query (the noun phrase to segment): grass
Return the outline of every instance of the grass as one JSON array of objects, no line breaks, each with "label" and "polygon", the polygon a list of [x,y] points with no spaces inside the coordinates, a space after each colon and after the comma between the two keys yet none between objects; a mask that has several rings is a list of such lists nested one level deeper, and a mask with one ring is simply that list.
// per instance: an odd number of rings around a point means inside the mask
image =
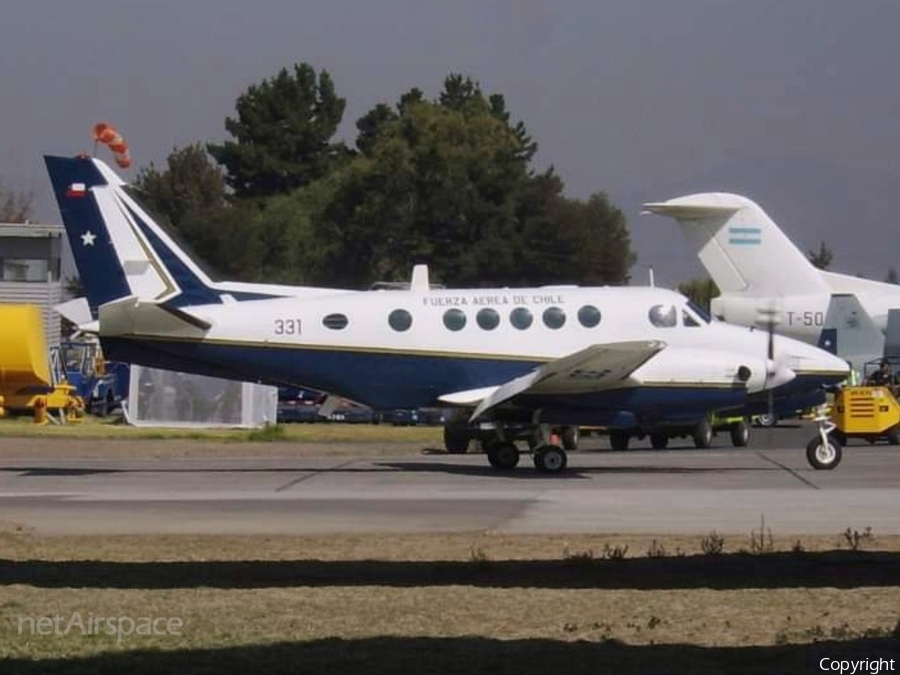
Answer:
[{"label": "grass", "polygon": [[[396,427],[391,425],[347,424],[332,423],[275,425],[258,429],[215,429],[134,427],[89,417],[81,424],[37,426],[26,418],[0,419],[0,457],[58,456],[77,457],[115,456],[117,446],[109,444],[116,440],[143,441],[129,445],[128,454],[132,456],[174,456],[220,454],[270,454],[341,455],[359,453],[359,448],[353,445],[364,443],[383,444],[387,447],[370,446],[365,449],[366,454],[401,454],[420,451],[424,448],[443,448],[441,427]],[[325,447],[342,443],[348,446]]]},{"label": "grass", "polygon": [[[686,672],[695,658],[708,670],[739,653],[739,648],[756,645],[759,663],[796,658],[790,647],[834,639],[843,644],[879,640],[871,657],[883,656],[900,619],[900,537],[878,537],[867,551],[839,550],[843,536],[803,538],[803,554],[791,552],[797,537],[773,538],[772,551],[756,555],[735,553],[747,542],[726,539],[722,554],[702,555],[703,536],[525,536],[467,533],[456,534],[281,537],[193,536],[45,537],[14,528],[0,531],[0,654],[19,668],[35,663],[34,672],[62,672],[73,665],[68,659],[84,658],[84,672],[140,668],[170,670],[187,662],[195,672],[239,672],[249,653],[277,670],[283,658],[304,658],[303,665],[338,668],[350,653],[370,652],[367,667],[359,663],[358,672],[392,672],[397,659],[411,667],[426,649],[444,653],[448,663],[504,654],[524,672],[542,672],[524,656],[539,644],[576,664],[574,654],[613,657],[629,649],[635,664],[617,672],[640,672],[664,653],[673,672]],[[20,617],[71,617],[77,612],[84,616],[179,617],[185,622],[181,635],[125,636],[120,644],[114,635],[22,636],[16,631]],[[755,672],[747,661],[735,656],[728,672]],[[586,551],[623,551],[613,559]],[[659,557],[659,550],[682,552],[679,556]],[[847,653],[839,644],[828,653]]]}]

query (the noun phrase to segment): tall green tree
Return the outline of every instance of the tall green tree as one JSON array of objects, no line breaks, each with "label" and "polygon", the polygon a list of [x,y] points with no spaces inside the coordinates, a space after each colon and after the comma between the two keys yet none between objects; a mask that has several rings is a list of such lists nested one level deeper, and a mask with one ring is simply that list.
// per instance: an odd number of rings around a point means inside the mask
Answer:
[{"label": "tall green tree", "polygon": [[236,105],[237,116],[226,118],[225,127],[233,139],[220,144],[208,144],[210,155],[226,168],[226,181],[237,197],[260,197],[287,193],[323,177],[349,157],[349,151],[343,143],[332,141],[343,116],[346,101],[336,94],[334,83],[327,71],[316,72],[308,63],[293,66],[293,72],[283,69],[273,77],[251,86],[238,98]]},{"label": "tall green tree", "polygon": [[212,163],[203,145],[198,143],[174,149],[169,155],[164,168],[159,168],[152,164],[138,173],[135,184],[144,194],[154,209],[161,214],[177,229],[187,214],[225,205],[227,201],[226,188],[223,175],[220,169]]},{"label": "tall green tree", "polygon": [[341,285],[361,286],[377,279],[407,279],[412,262],[428,262],[435,278],[452,285],[522,285],[559,282],[620,283],[628,279],[628,269],[634,259],[623,215],[601,193],[584,202],[562,198],[563,184],[552,168],[536,174],[529,163],[538,147],[521,122],[513,126],[502,95],[486,96],[472,79],[451,74],[436,101],[425,100],[418,88],[406,93],[395,107],[379,104],[357,122],[359,155],[347,168],[336,173],[334,199],[316,216],[322,236],[330,239],[331,265]]},{"label": "tall green tree", "polygon": [[222,171],[213,163],[201,143],[173,149],[168,157],[164,168],[153,165],[139,172],[134,184],[139,191],[142,202],[165,221],[179,238],[186,242],[196,256],[209,267],[214,276],[250,281],[263,279],[265,271],[259,261],[265,254],[260,228],[254,218],[257,209],[249,204],[243,204],[229,199]]},{"label": "tall green tree", "polygon": [[826,270],[828,269],[833,259],[833,251],[822,241],[817,252],[811,250],[807,252],[807,257],[812,264],[819,269]]},{"label": "tall green tree", "polygon": [[485,106],[481,115],[464,112],[435,102],[408,100],[392,119],[380,112],[376,133],[366,135],[365,152],[340,174],[334,198],[322,215],[324,229],[340,241],[334,249],[342,259],[332,265],[343,277],[343,284],[364,285],[375,279],[407,278],[411,262],[429,262],[436,277],[450,283],[487,283],[516,274],[521,255],[516,214],[516,195],[527,175],[525,163],[516,159],[517,140],[504,123],[490,115]]}]

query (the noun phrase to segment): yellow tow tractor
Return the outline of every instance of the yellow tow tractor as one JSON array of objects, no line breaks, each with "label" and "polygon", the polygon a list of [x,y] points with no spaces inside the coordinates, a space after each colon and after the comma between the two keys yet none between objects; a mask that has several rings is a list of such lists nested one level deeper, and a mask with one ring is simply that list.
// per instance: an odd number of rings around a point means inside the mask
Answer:
[{"label": "yellow tow tractor", "polygon": [[32,305],[5,305],[0,305],[0,394],[4,399],[5,411],[33,414],[37,422],[46,423],[52,414],[53,421],[68,422],[80,422],[84,412],[84,402],[75,392],[75,388],[65,380],[57,358],[50,359],[44,334],[43,321],[40,309]]},{"label": "yellow tow tractor", "polygon": [[[897,400],[897,385],[846,385],[837,392],[829,416],[824,407],[815,419],[819,426],[819,433],[807,444],[807,460],[814,469],[831,470],[841,462],[843,448],[851,438],[859,438],[873,444],[883,439],[891,445],[900,445],[900,402]],[[882,360],[866,363],[864,369],[865,381],[869,381]]]}]

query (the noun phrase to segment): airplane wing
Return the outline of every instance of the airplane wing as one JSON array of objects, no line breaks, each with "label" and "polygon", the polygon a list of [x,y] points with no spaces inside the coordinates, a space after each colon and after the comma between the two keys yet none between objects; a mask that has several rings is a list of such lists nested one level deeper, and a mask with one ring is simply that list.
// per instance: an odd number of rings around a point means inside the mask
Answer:
[{"label": "airplane wing", "polygon": [[665,343],[660,341],[634,341],[598,344],[542,365],[530,373],[511,380],[496,388],[482,398],[469,420],[474,421],[490,410],[523,393],[551,395],[556,394],[574,394],[598,391],[616,386],[665,347]]}]

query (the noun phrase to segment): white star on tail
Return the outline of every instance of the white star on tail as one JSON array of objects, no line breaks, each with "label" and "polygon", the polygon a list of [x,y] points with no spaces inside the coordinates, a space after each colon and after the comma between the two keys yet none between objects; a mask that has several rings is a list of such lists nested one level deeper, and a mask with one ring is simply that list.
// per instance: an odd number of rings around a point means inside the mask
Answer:
[{"label": "white star on tail", "polygon": [[90,231],[87,231],[81,235],[83,246],[93,246],[97,236]]}]

